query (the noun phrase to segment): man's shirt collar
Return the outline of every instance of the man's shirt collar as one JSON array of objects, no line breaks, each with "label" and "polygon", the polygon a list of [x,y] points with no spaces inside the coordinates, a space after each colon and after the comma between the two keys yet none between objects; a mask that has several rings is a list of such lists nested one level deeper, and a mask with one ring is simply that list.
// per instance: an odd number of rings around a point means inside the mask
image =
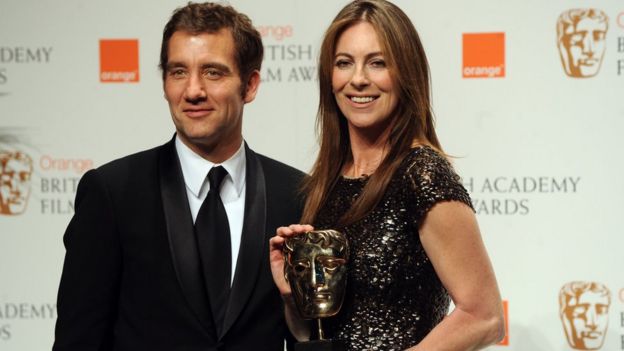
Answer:
[{"label": "man's shirt collar", "polygon": [[[212,167],[219,164],[215,164],[203,158],[192,150],[181,141],[176,134],[175,144],[177,153],[180,160],[183,175],[186,186],[194,196],[199,197],[206,194],[209,190],[209,184],[207,180],[207,174]],[[244,189],[245,180],[246,160],[244,140],[237,151],[228,159],[219,165],[223,166],[227,170],[228,174],[224,180],[226,182],[231,181],[238,197]]]}]

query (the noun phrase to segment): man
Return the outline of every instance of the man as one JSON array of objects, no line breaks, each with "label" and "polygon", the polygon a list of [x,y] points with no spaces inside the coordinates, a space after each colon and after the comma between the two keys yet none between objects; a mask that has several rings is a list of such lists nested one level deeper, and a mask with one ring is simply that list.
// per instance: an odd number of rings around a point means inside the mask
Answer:
[{"label": "man", "polygon": [[608,312],[610,304],[610,291],[605,285],[595,282],[580,282],[576,281],[565,284],[562,288],[559,295],[560,307],[560,316],[567,339],[570,346],[575,349],[582,350],[596,350],[602,347],[606,335],[608,324]]},{"label": "man", "polygon": [[23,213],[26,209],[30,192],[31,178],[33,170],[32,159],[27,155],[21,152],[0,151],[0,214],[9,215],[17,215]]},{"label": "man", "polygon": [[608,18],[606,14],[600,10],[594,9],[572,9],[561,14],[557,24],[558,46],[563,67],[568,76],[579,78],[595,76],[599,72],[605,51],[605,40],[608,27]]},{"label": "man", "polygon": [[[244,105],[254,100],[260,80],[259,73],[263,52],[261,38],[247,17],[228,6],[190,3],[176,11],[164,29],[160,65],[163,71],[164,91],[177,132],[173,140],[162,146],[117,160],[85,174],[76,194],[75,214],[66,231],[64,241],[67,250],[58,296],[58,315],[54,350],[234,350],[282,350],[286,332],[281,299],[271,277],[268,254],[268,242],[278,226],[298,221],[301,212],[295,191],[303,173],[251,151],[242,140],[242,117]],[[221,288],[212,282],[227,278],[227,287]],[[223,177],[223,181],[213,179],[214,170]],[[224,231],[214,231],[220,225],[225,225]],[[208,234],[201,228],[213,228]]]}]

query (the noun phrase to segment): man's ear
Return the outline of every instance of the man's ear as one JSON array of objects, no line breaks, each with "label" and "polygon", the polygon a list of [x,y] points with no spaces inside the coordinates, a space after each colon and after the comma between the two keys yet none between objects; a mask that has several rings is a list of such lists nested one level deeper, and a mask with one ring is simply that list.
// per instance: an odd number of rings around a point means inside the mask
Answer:
[{"label": "man's ear", "polygon": [[254,100],[257,93],[260,82],[260,75],[259,71],[255,70],[250,74],[248,79],[243,98],[245,103],[249,103]]}]

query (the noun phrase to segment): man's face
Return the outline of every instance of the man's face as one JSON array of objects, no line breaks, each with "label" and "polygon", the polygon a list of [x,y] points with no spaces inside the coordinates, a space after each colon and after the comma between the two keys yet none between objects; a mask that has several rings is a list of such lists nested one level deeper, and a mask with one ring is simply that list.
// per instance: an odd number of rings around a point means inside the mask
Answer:
[{"label": "man's face", "polygon": [[242,82],[236,62],[234,41],[230,31],[225,28],[217,32],[194,34],[182,31],[175,32],[170,39],[168,46],[168,61],[165,68],[164,91],[177,132],[182,142],[204,157],[214,162],[220,162],[237,150],[242,141],[242,122],[243,106],[254,99],[259,80],[259,72],[254,72],[245,89],[242,89]]},{"label": "man's face", "polygon": [[286,274],[292,290],[295,301],[303,318],[308,319],[327,317],[335,315],[339,310],[342,304],[346,283],[346,260],[338,251],[336,247],[323,248],[319,244],[311,242],[298,242],[286,262]]},{"label": "man's face", "polygon": [[31,164],[26,161],[10,158],[5,165],[0,171],[0,213],[10,215],[21,214],[26,209],[30,188],[30,182],[32,170]]},{"label": "man's face", "polygon": [[582,293],[578,298],[571,298],[564,310],[562,319],[567,338],[569,343],[573,348],[583,350],[593,350],[598,349],[602,346],[608,325],[608,315],[609,301],[608,296],[590,291]]},{"label": "man's face", "polygon": [[607,28],[606,22],[602,22],[591,18],[583,18],[574,26],[568,26],[562,39],[562,44],[564,48],[560,54],[568,57],[563,61],[567,63],[566,72],[573,77],[590,77],[596,75],[600,68],[605,48],[605,40]]}]

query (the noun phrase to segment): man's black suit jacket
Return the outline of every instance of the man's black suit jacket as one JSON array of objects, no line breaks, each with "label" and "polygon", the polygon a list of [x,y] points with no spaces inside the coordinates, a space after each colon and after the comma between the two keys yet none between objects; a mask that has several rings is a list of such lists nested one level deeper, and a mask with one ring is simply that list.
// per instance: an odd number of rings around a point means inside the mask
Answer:
[{"label": "man's black suit jacket", "polygon": [[130,351],[187,350],[228,350],[238,351],[261,350],[282,351],[287,329],[284,321],[282,302],[271,276],[268,253],[269,238],[274,235],[276,227],[299,222],[301,208],[296,189],[303,174],[293,168],[255,153],[246,146],[246,184],[245,215],[239,255],[222,333],[218,336],[213,323],[203,279],[185,187],[173,140],[162,146],[114,161],[84,175],[77,190],[74,215],[64,235],[66,254],[58,295],[58,313],[53,350],[126,350]]}]

